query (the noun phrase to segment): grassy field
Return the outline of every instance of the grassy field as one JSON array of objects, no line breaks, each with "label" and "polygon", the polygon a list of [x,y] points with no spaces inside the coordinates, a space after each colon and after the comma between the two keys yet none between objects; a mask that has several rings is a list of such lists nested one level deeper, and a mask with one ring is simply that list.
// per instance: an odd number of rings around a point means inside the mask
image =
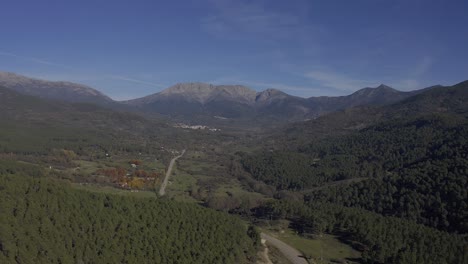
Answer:
[{"label": "grassy field", "polygon": [[109,186],[96,185],[92,184],[88,184],[72,183],[72,187],[78,189],[93,192],[111,194],[115,194],[119,195],[136,197],[145,198],[156,198],[157,196],[155,191],[137,191],[125,190],[116,188]]},{"label": "grassy field", "polygon": [[268,252],[269,259],[270,259],[272,263],[277,264],[292,264],[287,258],[283,256],[281,252],[276,248],[270,245],[268,247],[269,251]]},{"label": "grassy field", "polygon": [[190,196],[191,191],[201,189],[208,195],[220,197],[225,197],[229,196],[239,198],[249,197],[253,199],[260,199],[264,198],[261,194],[247,191],[243,189],[238,179],[231,176],[221,160],[223,158],[209,152],[195,151],[188,151],[184,156],[177,161],[174,167],[167,190],[167,196],[180,200],[197,201]]},{"label": "grassy field", "polygon": [[[78,178],[73,176],[68,179],[75,183],[72,183],[73,187],[90,191],[95,192],[116,194],[128,196],[145,197],[156,197],[156,191],[159,190],[159,185],[162,179],[158,179],[155,184],[146,187],[146,190],[127,190],[109,186],[109,178],[105,176],[95,174],[99,169],[124,168],[129,175],[136,170],[144,170],[149,173],[154,172],[160,173],[160,178],[163,178],[165,173],[165,164],[151,156],[137,155],[130,156],[128,155],[121,155],[98,159],[92,161],[86,160],[74,160],[75,167],[63,169],[63,172],[65,172],[69,175],[80,175]],[[130,164],[130,160],[140,160],[141,164],[136,168],[132,168]]]},{"label": "grassy field", "polygon": [[93,161],[83,160],[74,160],[73,163],[76,164],[77,168],[71,168],[74,172],[79,166],[79,170],[83,173],[90,174],[95,173],[98,169],[107,168],[114,168],[121,167],[126,169],[131,170],[130,161],[133,160],[139,160],[143,163],[137,168],[147,171],[156,171],[162,173],[166,170],[166,165],[159,160],[157,160],[150,156],[141,156],[137,155],[131,156],[122,155],[120,156],[113,156],[109,158],[101,159],[97,159]]},{"label": "grassy field", "polygon": [[356,259],[361,257],[360,253],[347,244],[340,241],[336,236],[325,234],[321,236],[318,236],[314,239],[305,238],[298,235],[292,230],[288,228],[278,232],[276,228],[263,228],[262,231],[272,235],[300,251],[304,254],[312,257],[314,261],[313,263],[346,263],[345,260],[349,263],[358,263],[348,260],[351,259]]}]

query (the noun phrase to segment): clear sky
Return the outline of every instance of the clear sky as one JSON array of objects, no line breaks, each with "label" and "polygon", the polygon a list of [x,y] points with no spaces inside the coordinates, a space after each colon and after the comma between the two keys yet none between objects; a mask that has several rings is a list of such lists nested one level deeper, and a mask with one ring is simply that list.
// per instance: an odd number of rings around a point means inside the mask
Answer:
[{"label": "clear sky", "polygon": [[90,85],[115,99],[129,99],[157,92],[175,83],[200,81],[218,84],[242,84],[257,90],[276,88],[291,94],[305,97],[323,95],[344,95],[367,86],[372,87],[384,83],[400,90],[412,90],[436,84],[452,84],[468,79],[468,0],[308,0],[252,1],[234,0],[192,1],[84,0],[76,1],[56,0],[3,0],[0,7],[0,71],[7,71],[52,80],[66,80]]}]

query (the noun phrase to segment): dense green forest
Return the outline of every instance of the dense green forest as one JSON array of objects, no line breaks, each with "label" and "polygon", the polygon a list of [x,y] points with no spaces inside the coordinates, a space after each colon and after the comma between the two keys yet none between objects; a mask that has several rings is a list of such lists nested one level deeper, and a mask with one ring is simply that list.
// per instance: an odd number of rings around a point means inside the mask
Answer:
[{"label": "dense green forest", "polygon": [[424,161],[444,158],[449,159],[456,157],[460,159],[466,159],[466,147],[468,128],[465,120],[443,115],[436,115],[412,119],[394,120],[373,126],[344,137],[332,137],[300,147],[296,151],[289,150],[267,151],[250,155],[243,153],[241,161],[245,169],[252,174],[255,178],[276,186],[279,189],[290,189],[295,190],[321,186],[327,182],[366,177],[376,177]]},{"label": "dense green forest", "polygon": [[12,161],[2,160],[0,166],[0,254],[0,263],[245,263],[255,255],[259,237],[257,232],[240,221],[225,214],[207,209],[191,204],[163,200],[123,197],[75,190],[62,183],[45,176],[46,172],[38,170],[34,165],[25,165]]},{"label": "dense green forest", "polygon": [[466,236],[451,234],[421,225],[408,220],[391,217],[386,217],[360,209],[346,207],[323,203],[311,202],[304,203],[296,201],[275,200],[255,209],[257,217],[270,220],[281,219],[288,219],[292,221],[291,226],[299,233],[303,235],[319,235],[324,232],[339,235],[342,240],[362,251],[362,258],[365,263],[435,263],[439,264],[446,263],[468,263],[468,240]]},{"label": "dense green forest", "polygon": [[408,120],[402,120],[383,123],[360,131],[350,136],[329,139],[302,147],[296,152],[267,152],[252,157],[246,156],[242,159],[243,165],[255,178],[276,186],[279,189],[290,189],[295,190],[323,186],[330,182],[351,179],[361,179],[356,183],[317,188],[308,196],[310,200],[321,202],[325,201],[368,209],[382,214],[407,218],[443,230],[463,233],[467,233],[468,167],[468,126],[465,120],[443,115],[438,115]]},{"label": "dense green forest", "polygon": [[289,219],[292,227],[302,235],[328,233],[337,235],[363,252],[362,257],[365,263],[468,263],[468,242],[466,234],[468,230],[468,106],[468,82],[448,88],[435,88],[394,105],[377,109],[358,108],[336,113],[302,124],[290,126],[284,132],[285,136],[275,135],[269,139],[263,150],[239,153],[239,160],[244,169],[256,179],[275,187],[278,191],[287,190],[292,191],[289,201],[278,200],[255,209],[258,217],[266,219]]},{"label": "dense green forest", "polygon": [[[190,186],[183,190],[209,207],[254,219],[287,219],[299,234],[313,237],[322,233],[334,234],[363,253],[363,261],[367,263],[467,263],[468,188],[468,82],[449,88],[435,88],[389,107],[349,109],[300,124],[288,126],[278,134],[244,134],[177,130],[158,118],[151,120],[135,114],[115,111],[90,105],[49,102],[4,90],[0,100],[0,120],[4,125],[0,133],[0,262],[43,263],[117,263],[151,262],[162,263],[249,263],[254,261],[259,239],[257,232],[237,219],[196,205],[176,202],[165,199],[149,199],[115,196],[72,189],[64,179],[94,182],[91,173],[102,173],[116,166],[130,166],[125,159],[145,156],[148,170],[154,170],[155,159],[164,167],[177,149],[188,148],[199,151],[198,158],[210,151],[209,161],[227,167],[231,177],[237,177],[243,184],[242,188],[263,194],[254,198],[236,199],[230,191],[220,197],[212,185],[221,170],[211,172],[217,176],[196,183],[206,187]],[[192,162],[186,168],[189,174],[211,169]],[[73,169],[97,161],[92,171],[82,172]],[[111,162],[113,155],[122,159]],[[279,199],[264,203],[272,197]]]},{"label": "dense green forest", "polygon": [[403,169],[395,174],[387,175],[379,178],[362,181],[348,185],[342,185],[332,186],[311,192],[307,197],[308,200],[316,202],[329,202],[346,206],[362,208],[389,216],[394,216],[407,218],[423,224],[452,232],[468,233],[468,185],[466,175],[468,175],[466,159],[443,159],[422,162]]}]

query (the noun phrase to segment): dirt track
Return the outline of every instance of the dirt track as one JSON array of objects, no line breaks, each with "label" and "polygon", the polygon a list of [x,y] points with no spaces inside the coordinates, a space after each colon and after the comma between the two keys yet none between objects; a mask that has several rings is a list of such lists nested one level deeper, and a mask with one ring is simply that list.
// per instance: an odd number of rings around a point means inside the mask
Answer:
[{"label": "dirt track", "polygon": [[180,155],[176,157],[171,160],[163,182],[161,186],[159,191],[159,195],[161,196],[165,195],[165,190],[167,186],[168,182],[169,179],[172,171],[173,165],[174,165],[176,160],[184,155],[185,151],[185,148]]},{"label": "dirt track", "polygon": [[308,263],[299,251],[285,243],[279,240],[278,239],[264,233],[261,233],[261,238],[266,239],[267,243],[275,247],[289,260],[294,264],[308,264]]}]

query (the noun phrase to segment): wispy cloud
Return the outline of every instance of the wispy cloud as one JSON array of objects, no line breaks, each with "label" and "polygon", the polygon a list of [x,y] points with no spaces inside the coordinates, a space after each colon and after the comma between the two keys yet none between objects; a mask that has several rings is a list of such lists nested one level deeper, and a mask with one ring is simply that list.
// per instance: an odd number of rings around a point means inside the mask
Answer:
[{"label": "wispy cloud", "polygon": [[266,10],[262,7],[251,3],[231,2],[224,1],[223,4],[217,4],[219,13],[205,18],[202,22],[203,22],[202,26],[209,31],[217,34],[238,32],[255,33],[279,37],[289,34],[288,29],[296,27],[299,25],[299,21],[297,17],[291,15],[278,13]]},{"label": "wispy cloud", "polygon": [[399,89],[408,91],[410,90],[421,89],[423,85],[421,80],[425,77],[432,67],[434,63],[434,58],[430,56],[425,56],[419,60],[414,67],[408,70],[408,76],[400,80],[395,81],[390,83]]},{"label": "wispy cloud", "polygon": [[153,87],[162,88],[167,87],[167,85],[162,84],[158,83],[150,82],[142,80],[131,78],[125,76],[117,75],[106,75],[109,77],[116,80],[119,80],[141,84]]},{"label": "wispy cloud", "polygon": [[391,86],[396,88],[400,90],[408,91],[422,88],[420,83],[421,82],[415,79],[402,79],[392,83],[391,82]]},{"label": "wispy cloud", "polygon": [[14,57],[15,58],[19,59],[36,63],[49,66],[53,66],[62,68],[67,69],[71,69],[71,67],[65,65],[52,62],[48,60],[36,58],[35,57],[23,56],[8,52],[2,51],[0,51],[0,56]]},{"label": "wispy cloud", "polygon": [[[72,73],[74,74],[66,73],[61,73],[59,74],[55,73],[53,74],[40,74],[40,78],[41,77],[45,79],[82,81],[87,80],[106,79],[110,78],[111,79],[118,80],[140,84],[153,87],[161,88],[166,87],[166,85],[133,78],[127,77],[127,76],[108,74],[99,75],[95,74],[87,75]],[[40,64],[49,66],[53,66],[68,70],[74,70],[74,68],[66,65],[55,63],[51,61],[34,57],[26,56],[19,55],[11,52],[0,51],[0,56],[5,56],[14,58],[26,61]]]},{"label": "wispy cloud", "polygon": [[309,79],[316,82],[321,86],[343,91],[354,91],[366,87],[374,86],[379,84],[378,81],[356,78],[335,72],[331,71],[314,70],[306,73],[305,72],[304,76]]},{"label": "wispy cloud", "polygon": [[304,76],[324,87],[327,87],[342,91],[354,91],[366,87],[374,87],[381,83],[386,83],[400,90],[413,90],[422,88],[420,79],[429,72],[434,62],[433,56],[424,56],[411,68],[408,69],[406,76],[395,76],[390,78],[382,77],[376,77],[371,79],[356,77],[339,73],[335,71],[319,70],[310,71],[305,73]]},{"label": "wispy cloud", "polygon": [[285,40],[289,40],[293,39],[297,42],[305,40],[315,36],[322,28],[305,23],[306,15],[309,5],[306,1],[292,1],[289,7],[296,7],[289,10],[274,8],[268,5],[269,1],[216,0],[211,2],[214,10],[212,14],[202,19],[201,24],[202,29],[214,35],[230,38],[243,37],[255,37],[264,41],[281,39]]},{"label": "wispy cloud", "polygon": [[430,56],[424,56],[418,63],[415,68],[412,74],[414,76],[420,77],[428,72],[432,66],[434,62],[434,59]]}]

